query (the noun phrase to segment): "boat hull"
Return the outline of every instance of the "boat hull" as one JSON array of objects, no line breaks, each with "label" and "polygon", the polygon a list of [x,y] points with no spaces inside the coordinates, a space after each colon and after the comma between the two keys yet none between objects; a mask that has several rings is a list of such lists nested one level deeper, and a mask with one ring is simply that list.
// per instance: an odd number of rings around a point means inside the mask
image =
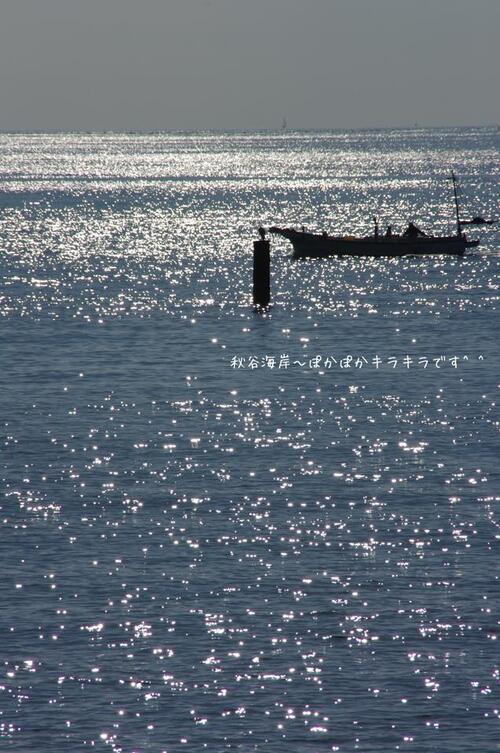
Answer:
[{"label": "boat hull", "polygon": [[354,238],[302,232],[291,229],[284,229],[273,227],[270,231],[288,239],[293,245],[295,259],[306,258],[319,258],[333,256],[384,257],[397,257],[409,255],[435,255],[444,254],[460,256],[464,254],[466,249],[478,245],[480,241],[470,241],[464,235],[436,237],[430,236],[407,237],[403,236]]}]

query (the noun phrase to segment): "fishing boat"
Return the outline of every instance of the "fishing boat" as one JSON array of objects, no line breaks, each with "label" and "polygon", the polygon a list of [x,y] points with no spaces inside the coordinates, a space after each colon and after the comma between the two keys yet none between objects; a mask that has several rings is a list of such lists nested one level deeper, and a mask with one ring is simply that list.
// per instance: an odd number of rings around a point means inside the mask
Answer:
[{"label": "fishing boat", "polygon": [[304,228],[297,230],[293,228],[270,227],[268,232],[284,237],[292,243],[294,251],[293,258],[297,259],[311,257],[345,256],[374,257],[396,257],[408,255],[429,255],[444,254],[462,256],[467,249],[479,246],[479,240],[471,240],[462,231],[462,224],[480,224],[461,220],[455,175],[452,171],[452,176],[456,218],[456,234],[445,236],[428,235],[411,222],[402,234],[392,233],[392,226],[388,226],[384,233],[380,234],[378,220],[374,217],[374,231],[372,235],[361,237],[347,235],[341,236],[331,235],[326,232],[320,233],[307,232]]}]

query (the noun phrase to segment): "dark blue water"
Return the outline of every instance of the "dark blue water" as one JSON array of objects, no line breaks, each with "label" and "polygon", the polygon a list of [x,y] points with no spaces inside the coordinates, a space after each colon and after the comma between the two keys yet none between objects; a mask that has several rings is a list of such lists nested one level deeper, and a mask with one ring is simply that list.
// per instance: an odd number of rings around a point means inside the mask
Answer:
[{"label": "dark blue water", "polygon": [[258,316],[251,309],[251,245],[258,224],[292,224],[351,233],[370,232],[372,215],[401,229],[409,219],[437,234],[454,227],[449,168],[460,174],[464,213],[498,216],[498,134],[490,129],[346,133],[143,135],[0,135],[1,483],[0,748],[13,751],[222,752],[412,751],[416,753],[498,750],[499,462],[499,234],[495,226],[482,232],[482,246],[465,258],[337,259],[292,263],[286,242],[272,242],[272,312]]}]

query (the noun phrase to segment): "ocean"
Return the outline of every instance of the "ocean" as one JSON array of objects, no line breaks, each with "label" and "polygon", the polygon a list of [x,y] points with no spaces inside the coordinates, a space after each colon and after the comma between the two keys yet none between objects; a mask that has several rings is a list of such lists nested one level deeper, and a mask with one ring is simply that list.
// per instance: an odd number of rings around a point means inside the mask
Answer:
[{"label": "ocean", "polygon": [[98,751],[120,753],[327,752],[491,753],[500,750],[498,680],[500,495],[498,430],[500,225],[469,230],[482,244],[464,257],[291,260],[291,248],[284,239],[272,238],[272,308],[260,315],[252,307],[252,244],[259,226],[282,225],[353,234],[371,233],[374,216],[398,232],[411,220],[429,232],[454,232],[451,168],[459,175],[463,215],[498,218],[499,132],[493,128],[412,129],[347,132],[88,134],[0,134],[0,266],[1,410],[0,749],[25,753]]}]

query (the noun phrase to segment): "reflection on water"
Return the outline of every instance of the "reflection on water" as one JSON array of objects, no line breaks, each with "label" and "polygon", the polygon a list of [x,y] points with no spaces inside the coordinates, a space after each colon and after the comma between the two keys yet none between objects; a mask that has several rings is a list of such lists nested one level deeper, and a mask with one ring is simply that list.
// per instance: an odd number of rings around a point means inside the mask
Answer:
[{"label": "reflection on water", "polygon": [[[257,225],[285,222],[349,232],[368,232],[372,215],[403,225],[409,219],[444,233],[452,219],[447,171],[453,163],[471,205],[494,215],[495,134],[487,129],[331,134],[0,136],[2,404],[2,646],[0,690],[0,737],[7,750],[220,751],[437,751],[496,750],[498,715],[498,424],[498,233],[486,232],[481,252],[464,258],[348,259],[291,263],[287,246],[273,243],[273,307],[267,316],[257,317],[250,308],[251,244]],[[315,355],[335,359],[351,353],[367,360],[357,367],[308,368]],[[234,356],[265,363],[266,356],[277,359],[275,367],[231,368]],[[461,357],[456,369],[434,359]],[[375,369],[372,359],[377,354],[387,362]],[[291,367],[277,367],[285,355]]]}]

